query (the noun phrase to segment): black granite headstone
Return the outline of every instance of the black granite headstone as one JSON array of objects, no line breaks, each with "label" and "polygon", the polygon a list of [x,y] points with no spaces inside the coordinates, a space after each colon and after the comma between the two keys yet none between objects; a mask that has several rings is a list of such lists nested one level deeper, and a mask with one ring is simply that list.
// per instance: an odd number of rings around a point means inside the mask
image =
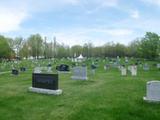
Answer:
[{"label": "black granite headstone", "polygon": [[56,70],[61,71],[69,71],[69,66],[64,64],[59,65],[61,66],[56,66]]},{"label": "black granite headstone", "polygon": [[24,67],[20,67],[20,71],[25,72],[26,70],[26,68]]},{"label": "black granite headstone", "polygon": [[49,89],[54,90],[58,90],[58,74],[51,74],[37,73],[33,73],[32,76],[32,87],[38,88]]},{"label": "black granite headstone", "polygon": [[15,69],[12,69],[12,74],[14,75],[18,75],[19,73],[19,71]]}]

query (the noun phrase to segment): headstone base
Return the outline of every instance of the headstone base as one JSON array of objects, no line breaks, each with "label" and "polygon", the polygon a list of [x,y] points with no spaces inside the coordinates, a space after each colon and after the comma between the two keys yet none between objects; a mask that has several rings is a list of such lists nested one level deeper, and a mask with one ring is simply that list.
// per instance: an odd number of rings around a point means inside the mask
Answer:
[{"label": "headstone base", "polygon": [[89,78],[85,77],[81,77],[74,76],[70,77],[74,80],[87,80]]},{"label": "headstone base", "polygon": [[62,90],[61,89],[55,90],[44,89],[32,87],[29,87],[29,91],[37,93],[47,94],[52,95],[58,95],[62,94]]},{"label": "headstone base", "polygon": [[146,97],[143,97],[143,100],[149,102],[160,102],[160,99],[150,99]]}]

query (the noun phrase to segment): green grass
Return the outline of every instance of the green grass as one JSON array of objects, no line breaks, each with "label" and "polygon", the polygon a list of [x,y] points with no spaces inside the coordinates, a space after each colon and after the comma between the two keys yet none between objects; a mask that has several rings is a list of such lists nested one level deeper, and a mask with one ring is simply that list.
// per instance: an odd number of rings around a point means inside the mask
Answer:
[{"label": "green grass", "polygon": [[138,71],[138,76],[132,77],[129,75],[125,77],[122,77],[117,69],[112,69],[109,71],[105,72],[101,66],[102,69],[99,68],[96,72],[95,76],[91,76],[89,73],[89,81],[79,81],[71,80],[71,74],[60,74],[59,79],[59,87],[63,90],[63,94],[59,96],[46,95],[28,92],[28,89],[31,85],[31,75],[32,71],[28,71],[17,76],[13,77],[10,73],[0,75],[0,120],[160,120],[160,104],[156,103],[148,103],[144,102],[142,98],[146,93],[146,82],[152,80],[160,80],[160,71],[154,70],[144,72],[143,70]]}]

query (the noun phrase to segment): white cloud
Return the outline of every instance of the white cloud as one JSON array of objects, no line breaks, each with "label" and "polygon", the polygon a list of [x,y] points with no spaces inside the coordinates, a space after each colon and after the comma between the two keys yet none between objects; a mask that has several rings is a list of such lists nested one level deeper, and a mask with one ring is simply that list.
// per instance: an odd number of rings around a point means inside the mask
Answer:
[{"label": "white cloud", "polygon": [[131,17],[135,19],[141,18],[140,17],[140,15],[138,10],[135,10],[131,12]]},{"label": "white cloud", "polygon": [[20,30],[21,28],[21,26],[26,19],[28,19],[28,17],[33,16],[31,15],[35,12],[39,12],[51,10],[54,8],[55,9],[61,6],[68,5],[74,5],[78,4],[79,0],[59,0],[61,1],[53,0],[40,0],[36,2],[32,0],[16,0],[12,1],[8,0],[4,0],[0,1],[0,31],[1,33],[5,33]]},{"label": "white cloud", "polygon": [[[61,30],[58,31],[56,30],[51,29],[45,32],[37,32],[44,36],[47,36],[48,40],[53,40],[53,35],[56,36],[57,40],[57,42],[62,43],[64,43],[70,46],[79,44],[80,45],[84,45],[82,44],[90,42],[92,43],[96,46],[103,45],[108,42],[114,41],[115,42],[123,43],[124,44],[128,44],[132,39],[133,41],[134,31],[129,29],[120,29],[116,28],[114,29],[102,28],[98,27],[96,28],[78,28],[70,29],[69,31],[64,29],[63,31]],[[53,32],[54,30],[56,32]],[[51,30],[52,32],[50,32]]]},{"label": "white cloud", "polygon": [[160,0],[142,0],[143,2],[152,4],[156,5],[160,5]]},{"label": "white cloud", "polygon": [[103,6],[107,6],[114,7],[118,5],[118,0],[102,0],[102,4]]},{"label": "white cloud", "polygon": [[[54,0],[40,0],[36,1],[32,0],[16,0],[12,1],[8,0],[4,0],[0,1],[0,32],[4,33],[7,32],[19,30],[21,28],[21,24],[30,16],[35,12],[42,12],[55,10],[60,9],[68,5],[84,5],[86,2],[88,6],[93,3],[97,6],[113,6],[117,5],[117,1],[119,0],[87,0],[89,1],[83,0],[58,0],[60,1]],[[88,11],[88,13],[91,13],[93,11]]]},{"label": "white cloud", "polygon": [[15,4],[17,3],[0,2],[0,32],[3,33],[17,30],[21,28],[22,27],[20,27],[23,21],[27,18],[28,18],[28,14],[23,5],[19,3]]},{"label": "white cloud", "polygon": [[107,33],[113,36],[126,36],[127,34],[127,36],[132,34],[134,32],[132,30],[126,29],[109,29],[111,30],[106,30]]}]

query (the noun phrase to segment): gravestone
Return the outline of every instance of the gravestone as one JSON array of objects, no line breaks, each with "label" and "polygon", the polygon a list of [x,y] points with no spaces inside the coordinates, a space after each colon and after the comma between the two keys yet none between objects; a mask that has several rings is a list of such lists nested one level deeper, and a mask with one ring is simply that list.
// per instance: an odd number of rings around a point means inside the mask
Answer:
[{"label": "gravestone", "polygon": [[148,64],[144,64],[143,69],[144,71],[148,71],[149,69],[149,65]]},{"label": "gravestone", "polygon": [[151,81],[147,82],[147,86],[146,90],[147,88],[146,92],[147,90],[146,97],[143,97],[144,100],[150,102],[160,102],[160,81]]},{"label": "gravestone", "polygon": [[124,65],[122,65],[120,71],[121,69],[121,74],[122,76],[126,76],[127,74],[127,70]]},{"label": "gravestone", "polygon": [[87,80],[88,79],[87,76],[87,67],[76,66],[78,67],[74,67],[73,70],[73,76],[71,78],[75,80]]},{"label": "gravestone", "polygon": [[34,73],[41,73],[42,71],[41,72],[41,67],[37,67],[34,69]]},{"label": "gravestone", "polygon": [[104,65],[104,70],[109,70],[110,67],[109,64],[105,64],[107,65]]},{"label": "gravestone", "polygon": [[95,71],[97,67],[95,64],[92,64],[91,66],[91,70],[92,74],[95,74]]},{"label": "gravestone", "polygon": [[136,65],[132,65],[130,69],[132,77],[133,76],[137,76],[137,66]]},{"label": "gravestone", "polygon": [[26,68],[24,67],[20,67],[20,71],[23,72],[27,71],[26,70]]},{"label": "gravestone", "polygon": [[12,74],[14,75],[18,75],[19,73],[20,72],[16,69],[12,69]]},{"label": "gravestone", "polygon": [[47,72],[50,73],[52,72],[52,67],[48,67]]},{"label": "gravestone", "polygon": [[160,71],[160,63],[159,64],[158,62],[157,67]]},{"label": "gravestone", "polygon": [[47,72],[50,73],[52,72],[52,66],[50,62],[47,66]]},{"label": "gravestone", "polygon": [[125,63],[128,63],[129,62],[128,57],[125,57]]},{"label": "gravestone", "polygon": [[62,90],[58,89],[58,74],[54,74],[38,73],[32,73],[32,87],[28,88],[30,89],[28,90],[33,92],[47,94],[58,95],[62,93]]},{"label": "gravestone", "polygon": [[60,66],[56,66],[56,70],[64,72],[68,72],[69,70],[69,66],[65,64],[61,64]]}]

